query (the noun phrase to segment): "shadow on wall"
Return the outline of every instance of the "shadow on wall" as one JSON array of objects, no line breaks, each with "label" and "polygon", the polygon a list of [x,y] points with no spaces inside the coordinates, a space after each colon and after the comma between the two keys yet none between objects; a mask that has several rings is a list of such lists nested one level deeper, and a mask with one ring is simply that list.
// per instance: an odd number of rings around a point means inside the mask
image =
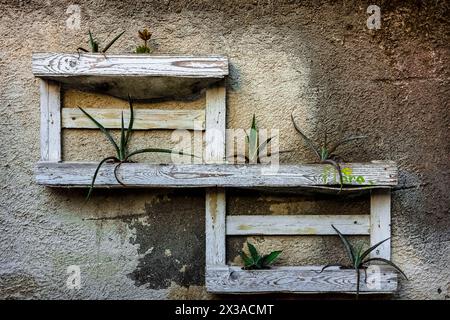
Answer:
[{"label": "shadow on wall", "polygon": [[145,205],[146,215],[144,219],[134,219],[130,221],[129,227],[136,230],[136,236],[130,243],[139,245],[138,253],[140,257],[137,269],[128,275],[138,287],[144,285],[149,288],[156,289],[166,289],[174,282],[182,286],[204,285],[205,256],[204,247],[205,238],[204,225],[205,195],[203,190],[185,191],[178,191],[165,195],[158,196],[157,200]]}]

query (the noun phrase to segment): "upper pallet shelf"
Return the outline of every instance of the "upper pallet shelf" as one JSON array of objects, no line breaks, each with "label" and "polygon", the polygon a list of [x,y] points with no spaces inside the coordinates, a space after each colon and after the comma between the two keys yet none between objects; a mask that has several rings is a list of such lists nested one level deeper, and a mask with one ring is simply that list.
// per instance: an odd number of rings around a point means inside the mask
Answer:
[{"label": "upper pallet shelf", "polygon": [[228,75],[228,59],[223,56],[186,56],[164,55],[159,56],[131,54],[123,55],[83,54],[34,53],[32,59],[32,71],[35,76],[45,79],[60,82],[69,88],[104,93],[124,99],[129,95],[134,99],[142,100],[159,99],[179,99],[191,96]]}]

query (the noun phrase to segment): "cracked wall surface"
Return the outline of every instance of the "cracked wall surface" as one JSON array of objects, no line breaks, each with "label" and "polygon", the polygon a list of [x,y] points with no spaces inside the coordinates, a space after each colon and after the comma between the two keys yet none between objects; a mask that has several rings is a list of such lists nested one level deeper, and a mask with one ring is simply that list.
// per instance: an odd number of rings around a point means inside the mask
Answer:
[{"label": "cracked wall surface", "polygon": [[[131,52],[139,41],[136,32],[146,26],[152,28],[156,53],[203,54],[225,54],[230,59],[230,76],[227,82],[227,128],[248,128],[254,112],[260,127],[279,129],[280,149],[294,150],[281,156],[282,163],[312,162],[314,158],[295,132],[289,117],[293,112],[307,134],[319,140],[325,127],[335,139],[346,133],[363,133],[369,136],[366,141],[345,146],[339,152],[348,161],[395,160],[400,167],[400,183],[392,198],[392,259],[409,275],[410,281],[401,281],[399,292],[387,299],[450,299],[450,167],[449,56],[449,4],[444,1],[425,1],[406,3],[399,1],[379,1],[382,17],[381,30],[366,29],[368,1],[265,1],[261,0],[195,1],[118,1],[85,0],[75,1],[0,0],[0,131],[1,141],[0,158],[0,298],[17,299],[178,299],[189,298],[214,299],[223,297],[208,294],[204,287],[204,190],[96,190],[91,201],[85,202],[86,190],[51,189],[35,185],[32,166],[39,160],[39,86],[31,71],[31,52],[74,52],[78,46],[87,46],[88,28],[104,42],[120,29],[128,32],[110,49],[110,53]],[[367,198],[350,199],[229,191],[228,214],[254,214],[369,213]],[[345,257],[336,237],[251,237],[262,250],[284,249],[280,264],[313,264],[342,261]],[[63,130],[64,160],[95,160],[113,151],[99,133],[91,130]],[[64,106],[121,107],[125,102],[102,95],[66,90],[62,99]],[[132,146],[173,145],[169,131],[138,133]],[[227,244],[229,263],[239,264],[238,252],[244,247],[245,237],[231,237]],[[81,273],[81,289],[68,289],[67,266],[79,265]],[[157,103],[158,108],[203,108],[203,96],[194,101]],[[79,31],[68,27],[69,5],[79,5],[81,16]],[[148,156],[139,161],[168,161],[168,156]],[[363,236],[354,240],[367,241]]]}]

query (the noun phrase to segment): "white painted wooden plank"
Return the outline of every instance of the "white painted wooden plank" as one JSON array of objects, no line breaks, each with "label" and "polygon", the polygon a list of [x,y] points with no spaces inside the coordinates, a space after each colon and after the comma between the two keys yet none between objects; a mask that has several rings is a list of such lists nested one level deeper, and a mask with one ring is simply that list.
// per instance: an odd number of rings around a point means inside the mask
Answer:
[{"label": "white painted wooden plank", "polygon": [[[206,192],[205,221],[206,243],[206,270],[214,265],[226,265],[226,224],[225,220],[226,214],[226,198],[225,189],[215,188],[208,188]],[[204,159],[206,163],[223,163],[225,159],[226,94],[224,82],[219,85],[208,88],[206,92],[206,104],[205,135],[205,152]]]},{"label": "white painted wooden plank", "polygon": [[[268,270],[243,270],[239,267],[211,267],[206,270],[206,283],[207,291],[213,293],[267,293],[272,292],[305,293],[334,292],[356,293],[356,275],[354,270],[342,270],[335,268],[326,270],[320,273],[321,266],[313,267],[274,267]],[[385,268],[373,274],[368,274],[368,282],[366,285],[364,272],[361,272],[360,287],[361,294],[367,294],[371,293],[375,294],[396,292],[397,286],[397,274],[393,271]]]},{"label": "white painted wooden plank", "polygon": [[[205,110],[168,110],[146,109],[134,109],[134,130],[163,129],[176,129],[199,130],[203,130],[205,125]],[[129,110],[104,108],[82,108],[103,125],[107,129],[121,129],[121,114],[123,113],[126,126],[129,120]],[[62,128],[74,128],[97,129],[97,126],[77,108],[62,108]]]},{"label": "white painted wooden plank", "polygon": [[206,163],[223,163],[225,159],[225,135],[226,119],[226,95],[225,86],[223,85],[208,88],[206,92],[206,120],[205,129],[206,127],[205,136],[205,153],[204,158]]},{"label": "white painted wooden plank", "polygon": [[40,143],[41,157],[41,161],[49,161],[49,113],[48,104],[49,94],[48,81],[44,80],[40,80]]},{"label": "white painted wooden plank", "polygon": [[61,161],[61,122],[60,89],[60,85],[54,82],[45,80],[40,80],[40,102],[41,124],[40,134],[41,148],[41,161]]},{"label": "white painted wooden plank", "polygon": [[336,235],[335,230],[330,226],[333,225],[344,234],[351,235],[368,235],[370,231],[370,224],[369,215],[229,215],[227,218],[227,226],[226,231],[227,235]]},{"label": "white painted wooden plank", "polygon": [[55,77],[92,76],[148,76],[206,78],[210,77],[215,78],[222,78],[228,74],[228,60],[226,57],[217,55],[205,56],[153,55],[138,55],[134,54],[118,55],[89,54],[47,53],[34,53],[32,57],[32,71],[35,76],[42,77],[50,76]]},{"label": "white painted wooden plank", "polygon": [[135,100],[170,99],[183,99],[187,97],[196,96],[204,89],[228,75],[228,59],[223,56],[185,56],[167,55],[161,56],[128,54],[130,55],[122,55],[84,54],[37,53],[33,55],[33,73],[38,77],[59,82],[68,88],[106,94],[127,100],[128,94]]},{"label": "white painted wooden plank", "polygon": [[[292,165],[280,165],[278,175],[261,175],[261,165],[202,164],[168,164],[164,165],[144,163],[124,163],[119,170],[122,179],[128,186],[167,187],[175,188],[192,187],[245,187],[245,188],[301,187],[314,189],[318,186],[324,186],[322,176],[324,165],[320,164]],[[64,163],[38,163],[36,169],[36,178],[38,183],[46,185],[61,186],[76,186],[85,187],[89,185],[97,163],[62,162]],[[344,165],[370,178],[374,183],[366,188],[375,188],[379,186],[391,186],[397,183],[397,170],[394,164],[369,163],[365,164],[353,163]],[[96,185],[107,187],[121,187],[114,178],[113,171],[114,165],[107,164],[101,169]],[[361,186],[361,191],[366,186]]]},{"label": "white painted wooden plank", "polygon": [[206,266],[207,268],[212,265],[226,265],[226,237],[225,239],[226,227],[225,219],[226,213],[226,197],[225,190],[218,188],[208,188],[205,193],[206,197],[205,214],[206,250],[205,254],[206,256]]},{"label": "white painted wooden plank", "polygon": [[[375,189],[371,191],[370,217],[371,221],[370,242],[371,246],[385,239],[390,238],[391,234],[391,193],[389,189]],[[372,258],[378,257],[390,260],[391,256],[391,240],[389,239],[371,253]]]}]

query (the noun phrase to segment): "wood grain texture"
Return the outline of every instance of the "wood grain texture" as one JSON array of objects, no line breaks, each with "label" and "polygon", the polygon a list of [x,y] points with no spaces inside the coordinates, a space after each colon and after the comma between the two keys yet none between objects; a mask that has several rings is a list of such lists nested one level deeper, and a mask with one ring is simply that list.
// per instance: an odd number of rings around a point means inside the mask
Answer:
[{"label": "wood grain texture", "polygon": [[226,93],[224,84],[209,88],[206,92],[206,102],[205,147],[205,152],[204,159],[206,163],[223,163],[225,158],[226,132]]},{"label": "wood grain texture", "polygon": [[[385,190],[371,190],[371,196],[370,207],[371,225],[370,242],[371,246],[381,241],[391,237],[391,193],[389,189]],[[373,258],[382,258],[390,260],[391,256],[391,240],[389,239],[378,247],[378,248],[371,252],[370,257]]]},{"label": "wood grain texture", "polygon": [[107,94],[124,99],[130,94],[133,99],[140,100],[165,99],[183,99],[189,96],[195,95],[213,83],[219,81],[228,75],[228,58],[221,56],[184,56],[166,55],[162,56],[130,54],[126,55],[81,54],[47,53],[34,53],[32,59],[32,70],[35,76],[59,82],[70,88]]},{"label": "wood grain texture", "polygon": [[[199,130],[203,130],[205,126],[205,110],[167,110],[145,109],[134,109],[134,130],[163,129],[176,129]],[[127,126],[130,114],[129,110],[117,109],[95,108],[82,108],[108,129],[121,129],[121,115],[123,111],[125,123]],[[77,108],[62,108],[62,128],[68,128],[98,129],[96,125]]]},{"label": "wood grain texture", "polygon": [[54,82],[45,80],[40,80],[40,115],[41,121],[40,134],[41,156],[41,161],[61,161],[61,118],[60,85]]},{"label": "wood grain texture", "polygon": [[331,226],[332,224],[344,234],[351,235],[368,235],[370,231],[370,222],[369,215],[231,215],[227,217],[227,224],[226,231],[227,235],[337,235]]},{"label": "wood grain texture", "polygon": [[135,54],[117,55],[109,55],[87,53],[79,55],[76,53],[72,54],[62,53],[34,53],[32,56],[32,71],[35,76],[42,77],[50,76],[61,77],[88,76],[160,76],[202,78],[222,78],[228,74],[228,61],[226,57],[217,55],[205,56],[153,55],[139,55]]},{"label": "wood grain texture", "polygon": [[[118,171],[123,182],[129,186],[138,187],[168,187],[172,188],[195,187],[241,187],[245,188],[278,187],[296,187],[313,188],[324,185],[322,177],[325,165],[321,164],[289,165],[280,165],[278,174],[262,175],[260,165],[203,164],[169,164],[165,165],[141,163],[124,163]],[[81,163],[77,162],[47,163],[37,163],[36,170],[36,179],[39,184],[54,186],[86,187],[89,185],[97,163]],[[392,186],[397,184],[397,168],[393,162],[379,163],[355,163],[345,164],[345,167],[350,167],[354,171],[369,177],[373,183],[368,187],[385,186]],[[114,178],[113,173],[114,165],[107,164],[101,169],[95,185],[106,187],[121,187]]]},{"label": "wood grain texture", "polygon": [[[216,266],[206,269],[206,283],[207,291],[213,293],[262,293],[277,292],[300,293],[337,292],[356,293],[356,275],[354,270],[342,270],[335,268],[331,268],[320,273],[321,266],[313,267],[274,267],[268,270],[257,270],[253,271],[243,270],[239,267]],[[397,274],[390,270],[380,268],[381,272],[377,272],[368,276],[368,284],[365,283],[364,271],[362,274],[360,284],[360,289],[362,294],[377,293],[375,294],[396,292],[397,286]]]},{"label": "wood grain texture", "polygon": [[[225,189],[219,188],[207,188],[205,196],[205,207],[206,269],[213,265],[226,265],[226,198]],[[208,88],[206,92],[205,147],[204,161],[208,163],[223,163],[225,158],[226,106],[226,94],[224,82],[217,86]]]},{"label": "wood grain texture", "polygon": [[205,195],[205,244],[205,253],[206,269],[211,265],[226,265],[226,224],[225,220],[226,214],[226,197],[225,190],[218,188],[207,188]]}]

